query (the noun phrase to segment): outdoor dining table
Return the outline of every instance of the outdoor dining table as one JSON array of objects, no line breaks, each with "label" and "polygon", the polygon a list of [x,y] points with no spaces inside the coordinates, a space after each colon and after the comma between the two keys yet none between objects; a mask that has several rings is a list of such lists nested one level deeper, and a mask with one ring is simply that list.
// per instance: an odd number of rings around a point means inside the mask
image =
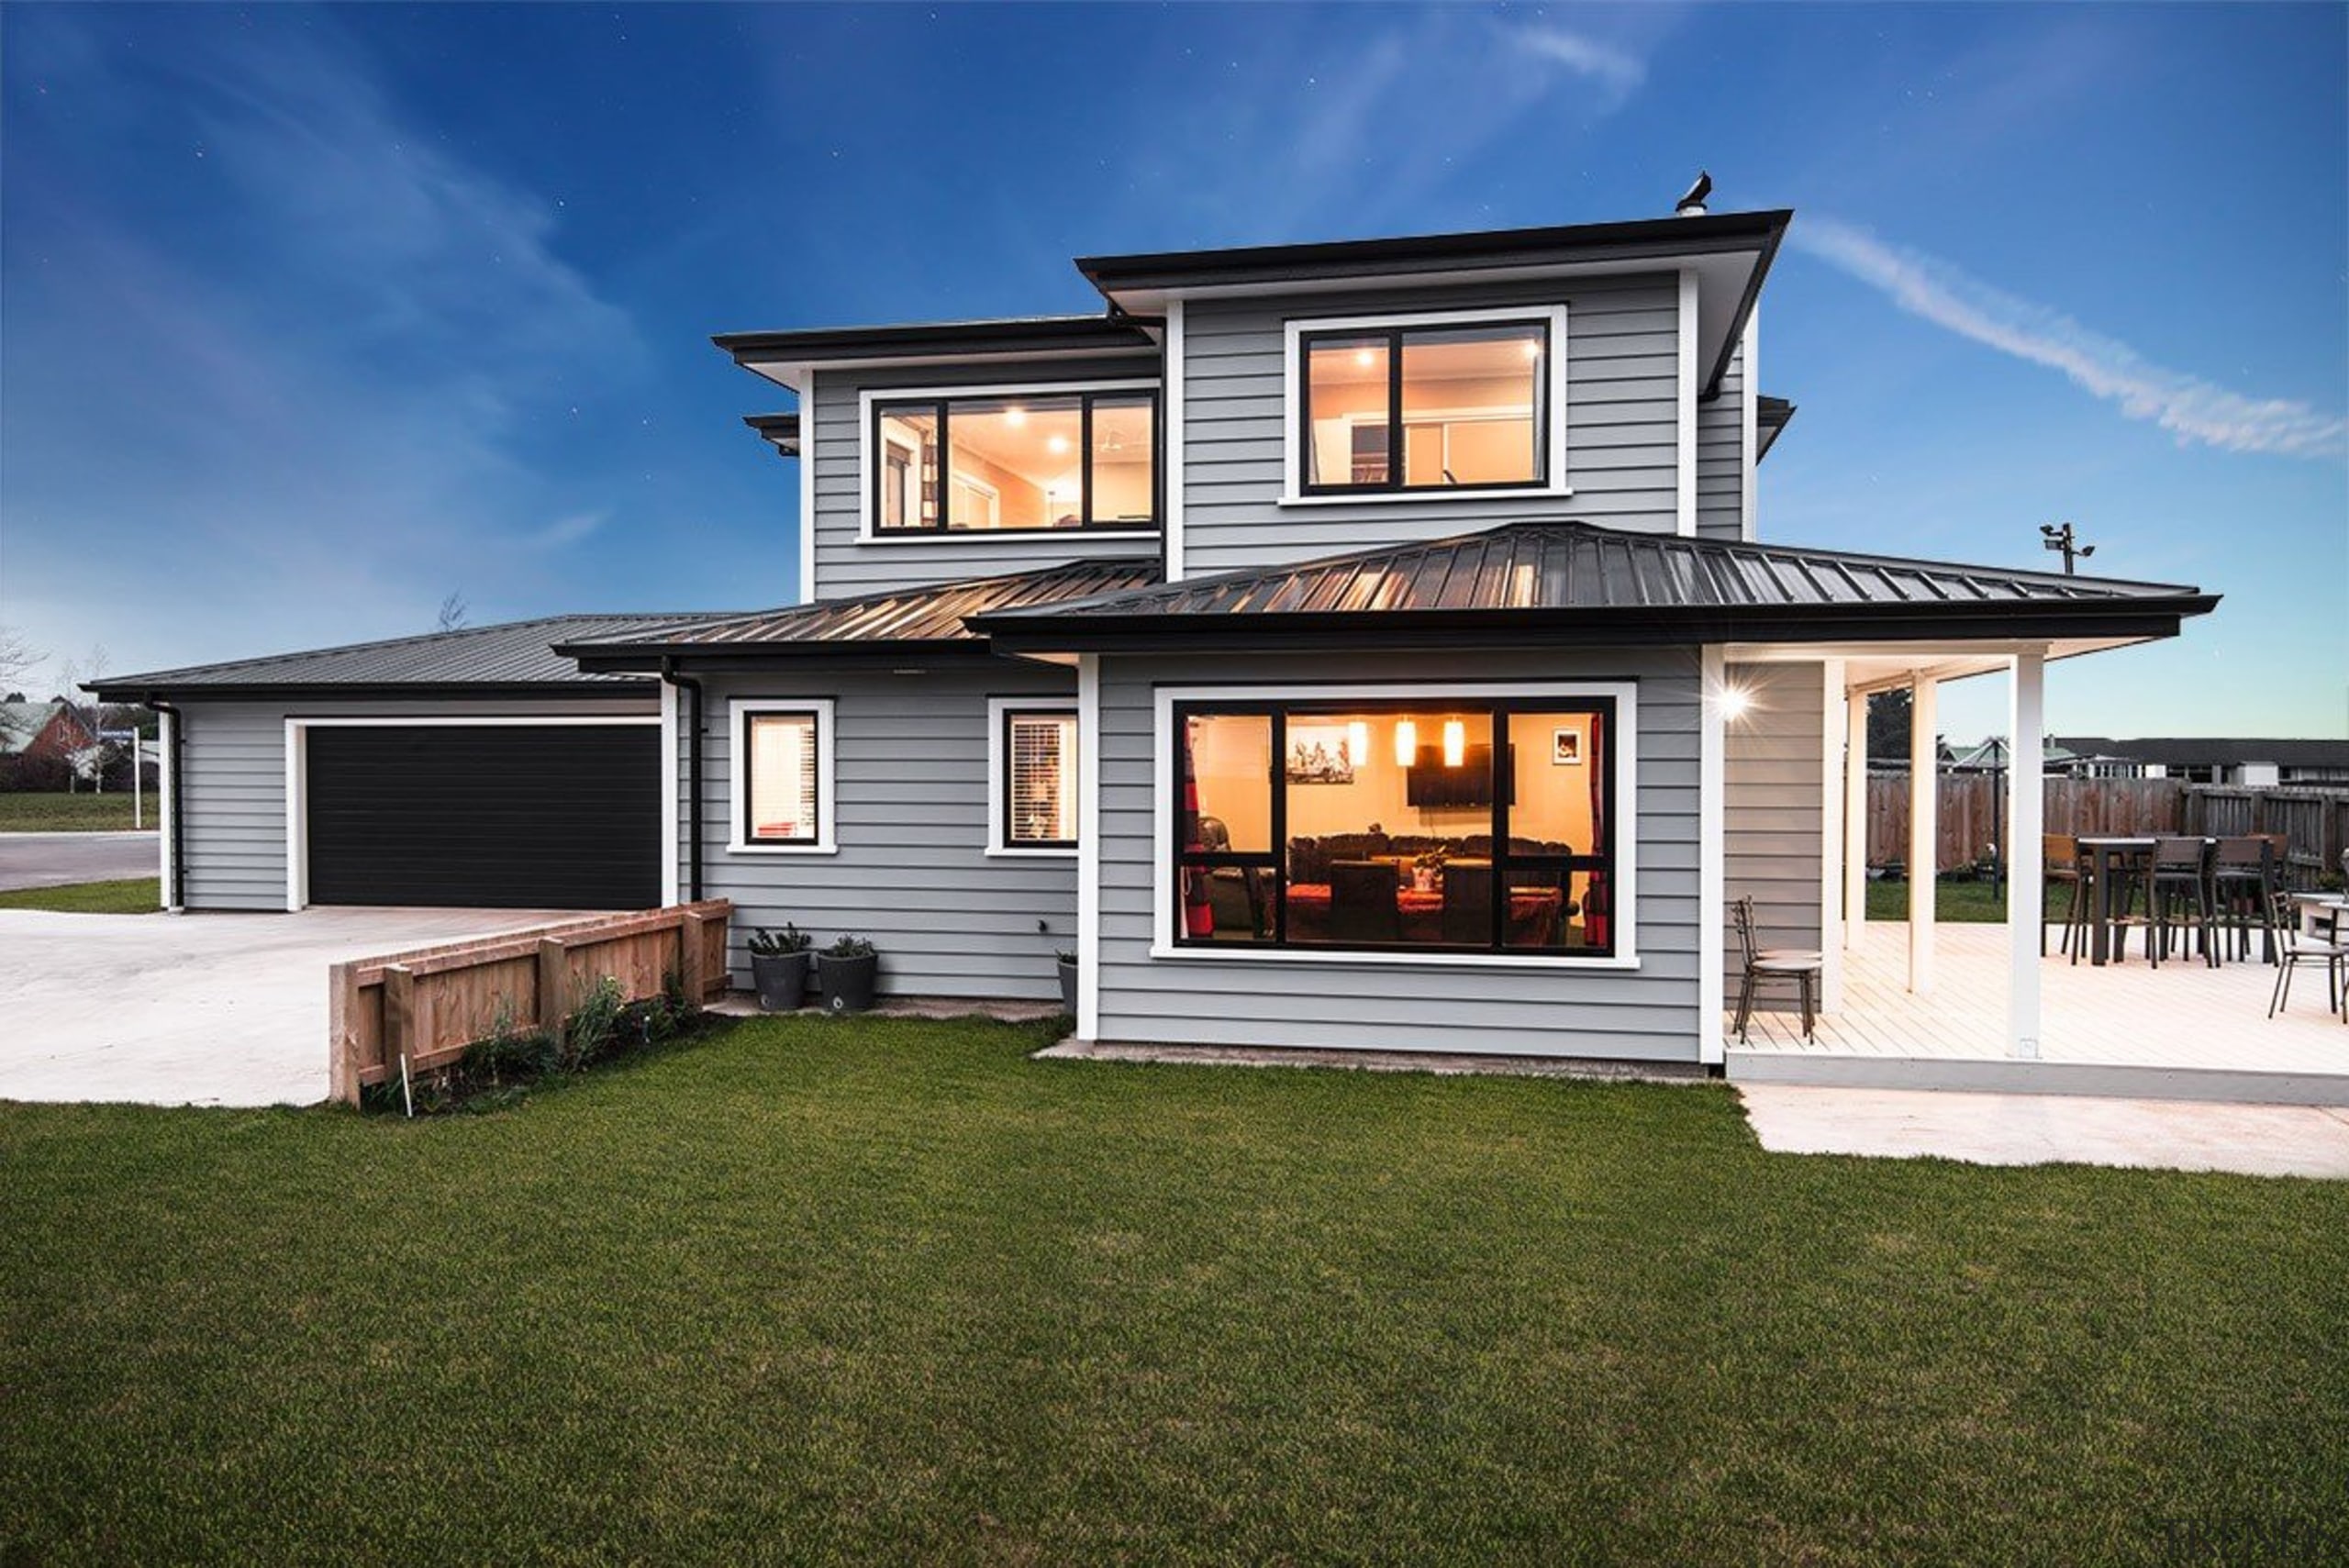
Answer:
[{"label": "outdoor dining table", "polygon": [[2112,886],[2124,862],[2152,855],[2157,840],[2152,836],[2081,836],[2076,841],[2089,861],[2094,896],[2091,966],[2106,966],[2111,958]]}]

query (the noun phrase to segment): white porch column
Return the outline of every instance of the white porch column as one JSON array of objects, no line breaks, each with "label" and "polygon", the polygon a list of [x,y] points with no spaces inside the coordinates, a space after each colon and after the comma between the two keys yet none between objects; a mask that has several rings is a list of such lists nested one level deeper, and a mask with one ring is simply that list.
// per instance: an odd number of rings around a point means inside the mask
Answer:
[{"label": "white porch column", "polygon": [[1936,911],[1938,823],[1937,679],[1921,673],[1913,678],[1910,760],[1910,820],[1908,859],[1909,888],[1909,990],[1921,995],[1932,990]]},{"label": "white porch column", "polygon": [[1857,943],[1865,932],[1869,797],[1867,740],[1869,698],[1865,693],[1847,692],[1842,785],[1844,794],[1843,844],[1843,942],[1846,949]]},{"label": "white porch column", "polygon": [[1844,902],[1847,840],[1844,819],[1848,807],[1844,755],[1850,725],[1842,718],[1842,705],[1847,702],[1844,661],[1831,658],[1821,663],[1820,840],[1820,937],[1823,953],[1821,1010],[1831,1014],[1842,1011],[1844,973],[1844,951],[1850,942]]},{"label": "white porch column", "polygon": [[2009,962],[2009,1049],[2014,1057],[2035,1060],[2040,1054],[2043,963],[2040,955],[2043,913],[2043,881],[2044,679],[2044,653],[2029,651],[2013,659],[2010,698],[2007,864]]},{"label": "white porch column", "polygon": [[1099,1031],[1100,896],[1100,657],[1088,653],[1078,658],[1079,820],[1078,824],[1076,953],[1078,957],[1078,987],[1075,1038],[1091,1041]]},{"label": "white porch column", "polygon": [[660,684],[660,792],[662,852],[662,899],[664,906],[674,906],[682,902],[680,869],[682,861],[679,689],[663,678]]},{"label": "white porch column", "polygon": [[1725,939],[1725,717],[1722,706],[1725,680],[1725,651],[1716,644],[1700,651],[1699,817],[1699,1061],[1709,1065],[1724,1062]]}]

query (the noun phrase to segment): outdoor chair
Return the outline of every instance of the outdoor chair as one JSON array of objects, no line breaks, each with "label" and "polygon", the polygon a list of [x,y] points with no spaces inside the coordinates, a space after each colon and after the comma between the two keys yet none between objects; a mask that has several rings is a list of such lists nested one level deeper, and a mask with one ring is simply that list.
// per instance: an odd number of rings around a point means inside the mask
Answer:
[{"label": "outdoor chair", "polygon": [[2148,895],[2147,955],[2154,967],[2170,952],[2173,934],[2182,935],[2188,927],[2195,931],[2206,965],[2215,967],[2220,960],[2210,936],[2212,913],[2209,846],[2200,838],[2162,837],[2155,840]]},{"label": "outdoor chair", "polygon": [[[2060,951],[2072,954],[2076,941],[2085,938],[2090,910],[2088,873],[2076,836],[2051,833],[2043,835],[2043,865],[2045,883],[2070,890]],[[2040,951],[2043,958],[2048,953],[2043,909],[2040,926]]]},{"label": "outdoor chair", "polygon": [[[1260,871],[1252,867],[1241,868],[1224,866],[1204,872],[1215,930],[1219,934],[1237,933],[1254,940],[1269,932]],[[1203,814],[1199,818],[1199,847],[1210,852],[1230,852],[1232,844],[1227,825],[1219,817]]]},{"label": "outdoor chair", "polygon": [[2262,836],[2240,836],[2220,839],[2214,851],[2212,876],[2214,906],[2236,960],[2249,956],[2251,929],[2255,926],[2262,931],[2262,962],[2276,962],[2276,929],[2272,918],[2272,895],[2280,890],[2271,844]]},{"label": "outdoor chair", "polygon": [[1331,894],[1330,925],[1332,940],[1345,944],[1399,944],[1402,939],[1398,900],[1398,883],[1395,866],[1385,861],[1341,861],[1330,863]]},{"label": "outdoor chair", "polygon": [[2344,968],[2349,968],[2349,942],[2337,924],[2331,940],[2311,937],[2301,927],[2297,907],[2290,894],[2279,891],[2271,896],[2271,920],[2279,931],[2278,973],[2267,1016],[2271,1019],[2288,1003],[2288,991],[2294,969],[2303,965],[2322,965],[2326,970],[2328,984],[2328,1011],[2341,1012],[2349,1007],[2349,998],[2344,998]]},{"label": "outdoor chair", "polygon": [[1740,895],[1731,906],[1743,960],[1743,973],[1737,1007],[1736,1029],[1741,1044],[1749,1042],[1749,1026],[1756,990],[1763,984],[1792,983],[1798,989],[1805,1040],[1814,1038],[1819,978],[1823,971],[1823,953],[1814,951],[1759,948],[1756,936],[1753,899],[1750,895]]}]

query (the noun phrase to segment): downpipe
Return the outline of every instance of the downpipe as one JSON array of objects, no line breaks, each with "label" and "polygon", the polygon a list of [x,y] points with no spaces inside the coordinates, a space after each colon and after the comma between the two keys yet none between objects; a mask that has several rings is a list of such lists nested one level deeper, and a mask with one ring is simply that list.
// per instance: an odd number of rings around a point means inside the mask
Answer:
[{"label": "downpipe", "polygon": [[[664,684],[685,692],[690,699],[687,737],[687,884],[689,902],[700,903],[704,896],[703,866],[704,692],[700,679],[678,673],[674,656],[662,657],[659,676]],[[674,757],[665,765],[674,766]]]}]

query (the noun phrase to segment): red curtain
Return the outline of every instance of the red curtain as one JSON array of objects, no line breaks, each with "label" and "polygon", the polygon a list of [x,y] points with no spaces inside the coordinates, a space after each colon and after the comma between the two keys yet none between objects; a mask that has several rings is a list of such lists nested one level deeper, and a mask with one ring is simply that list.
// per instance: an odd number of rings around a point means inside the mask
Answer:
[{"label": "red curtain", "polygon": [[[1606,789],[1609,760],[1605,715],[1594,712],[1590,717],[1589,755],[1587,768],[1594,854],[1609,843]],[[1591,871],[1585,902],[1585,930],[1592,946],[1609,946],[1611,919],[1610,895],[1606,871]]]}]

